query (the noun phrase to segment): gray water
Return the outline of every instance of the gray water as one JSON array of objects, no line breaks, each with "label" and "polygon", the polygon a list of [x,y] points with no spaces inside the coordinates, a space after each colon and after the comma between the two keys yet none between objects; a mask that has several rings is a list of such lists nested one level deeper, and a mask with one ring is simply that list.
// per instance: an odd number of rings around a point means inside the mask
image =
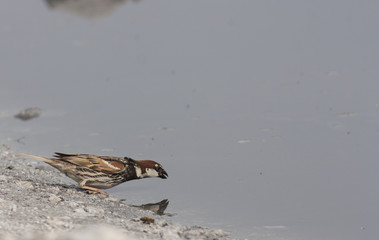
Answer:
[{"label": "gray water", "polygon": [[[170,176],[167,180],[151,179],[128,182],[107,191],[132,204],[142,204],[166,199],[170,201],[166,211],[175,216],[167,217],[184,224],[194,224],[226,229],[234,236],[252,239],[374,239],[379,236],[378,150],[379,132],[379,27],[378,1],[250,1],[236,0],[172,1],[164,0],[116,1],[22,1],[2,0],[0,6],[0,141],[19,151],[51,157],[54,151],[132,157],[138,159],[154,159],[164,166]],[[42,108],[41,116],[26,122],[12,117],[27,107]]]}]

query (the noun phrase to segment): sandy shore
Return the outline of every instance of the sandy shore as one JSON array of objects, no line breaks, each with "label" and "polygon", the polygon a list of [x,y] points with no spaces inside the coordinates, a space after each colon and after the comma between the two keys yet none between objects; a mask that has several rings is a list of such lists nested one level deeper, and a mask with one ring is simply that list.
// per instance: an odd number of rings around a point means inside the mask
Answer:
[{"label": "sandy shore", "polygon": [[11,149],[5,145],[0,145],[0,240],[19,240],[23,239],[56,240],[60,239],[71,240],[98,240],[110,239],[114,240],[145,239],[231,239],[225,231],[210,229],[198,226],[184,226],[170,221],[169,217],[157,215],[153,212],[130,206],[116,198],[99,195],[90,195],[68,182],[67,177],[48,165],[34,160],[17,157]]}]

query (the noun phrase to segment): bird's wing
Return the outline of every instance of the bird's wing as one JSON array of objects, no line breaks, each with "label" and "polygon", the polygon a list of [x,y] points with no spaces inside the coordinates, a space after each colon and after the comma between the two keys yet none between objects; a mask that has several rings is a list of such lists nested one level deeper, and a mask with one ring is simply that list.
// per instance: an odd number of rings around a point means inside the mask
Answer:
[{"label": "bird's wing", "polygon": [[105,172],[116,173],[124,170],[126,166],[126,165],[122,158],[103,156],[98,156],[86,154],[71,154],[55,153],[55,157],[63,161],[69,162],[78,166],[82,167],[89,168],[96,171]]}]

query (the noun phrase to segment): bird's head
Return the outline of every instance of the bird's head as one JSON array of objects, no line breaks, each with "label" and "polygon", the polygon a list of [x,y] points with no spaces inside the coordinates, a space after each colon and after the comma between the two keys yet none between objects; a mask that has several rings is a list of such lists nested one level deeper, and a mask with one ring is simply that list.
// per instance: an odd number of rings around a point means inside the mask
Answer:
[{"label": "bird's head", "polygon": [[163,179],[166,179],[168,176],[167,172],[166,172],[160,164],[152,160],[139,160],[138,162],[141,169],[141,178],[155,177],[159,177]]}]

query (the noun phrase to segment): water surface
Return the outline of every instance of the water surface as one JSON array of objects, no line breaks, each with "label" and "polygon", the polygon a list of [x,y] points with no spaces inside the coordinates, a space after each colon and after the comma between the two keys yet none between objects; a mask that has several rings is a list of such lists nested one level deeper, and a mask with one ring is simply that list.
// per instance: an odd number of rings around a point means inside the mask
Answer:
[{"label": "water surface", "polygon": [[[20,151],[49,156],[55,151],[132,157],[138,159],[154,159],[164,166],[170,176],[167,180],[149,179],[122,184],[108,191],[132,204],[139,205],[169,199],[167,212],[175,215],[169,218],[185,224],[195,224],[230,230],[234,236],[253,239],[372,239],[378,235],[379,212],[377,206],[379,195],[375,183],[379,181],[377,154],[379,112],[378,85],[379,40],[377,3],[336,1],[326,3],[294,1],[167,1],[109,1],[102,6],[98,2],[87,5],[86,1],[26,1],[22,3],[7,0],[0,2],[0,141]],[[28,107],[39,107],[43,111],[40,117],[25,122],[12,116]]]}]

